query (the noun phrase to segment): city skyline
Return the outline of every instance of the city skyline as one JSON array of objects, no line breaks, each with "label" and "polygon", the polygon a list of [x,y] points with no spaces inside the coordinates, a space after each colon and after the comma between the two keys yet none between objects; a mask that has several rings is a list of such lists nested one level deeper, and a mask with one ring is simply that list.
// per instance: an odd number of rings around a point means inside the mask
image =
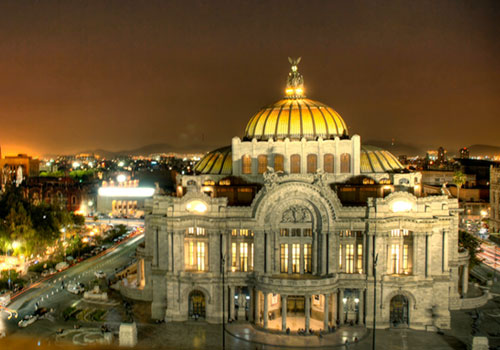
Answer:
[{"label": "city skyline", "polygon": [[349,124],[349,134],[361,134],[364,140],[395,140],[417,146],[442,145],[449,150],[480,143],[498,146],[497,137],[500,77],[498,29],[494,22],[499,10],[498,3],[404,2],[379,5],[363,2],[315,2],[306,7],[297,2],[262,4],[237,4],[218,2],[209,6],[202,2],[170,4],[122,2],[76,4],[49,2],[29,5],[6,1],[0,4],[0,58],[0,92],[1,118],[0,142],[3,154],[29,153],[36,155],[79,152],[98,149],[133,149],[152,143],[166,143],[192,150],[205,145],[204,151],[217,146],[224,146],[230,136],[243,134],[246,123],[259,108],[280,99],[284,93],[288,56],[303,56],[299,69],[304,76],[307,97],[324,102],[333,107]]}]

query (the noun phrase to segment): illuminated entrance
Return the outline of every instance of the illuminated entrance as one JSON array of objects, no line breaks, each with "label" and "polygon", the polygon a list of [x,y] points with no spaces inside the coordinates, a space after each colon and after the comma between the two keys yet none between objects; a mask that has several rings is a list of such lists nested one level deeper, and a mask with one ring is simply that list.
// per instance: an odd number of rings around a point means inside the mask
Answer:
[{"label": "illuminated entrance", "polygon": [[305,300],[304,296],[294,296],[292,295],[287,297],[288,301],[287,308],[288,315],[293,316],[304,316],[305,304]]},{"label": "illuminated entrance", "polygon": [[205,307],[205,297],[203,293],[201,291],[195,290],[190,293],[189,298],[189,317],[192,318],[196,318],[200,317],[204,318],[206,314]]},{"label": "illuminated entrance", "polygon": [[396,295],[391,299],[390,306],[390,322],[392,327],[407,327],[409,322],[408,311],[409,309],[408,304],[408,300],[405,296],[401,295]]}]

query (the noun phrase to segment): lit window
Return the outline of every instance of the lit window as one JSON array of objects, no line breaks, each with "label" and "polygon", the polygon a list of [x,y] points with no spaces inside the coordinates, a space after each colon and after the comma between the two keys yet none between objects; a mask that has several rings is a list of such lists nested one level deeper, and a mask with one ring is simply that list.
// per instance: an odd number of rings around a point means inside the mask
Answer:
[{"label": "lit window", "polygon": [[199,236],[205,236],[205,228],[203,228],[197,227],[196,230],[196,235]]},{"label": "lit window", "polygon": [[274,157],[274,168],[275,172],[282,171],[284,171],[284,159],[283,155],[279,154],[275,154]]},{"label": "lit window", "polygon": [[300,160],[300,155],[296,154],[290,156],[290,173],[300,173],[300,167],[301,169]]},{"label": "lit window", "polygon": [[304,229],[303,232],[303,236],[306,237],[312,237],[312,229],[308,228],[306,229]]},{"label": "lit window", "polygon": [[406,245],[403,245],[403,273],[405,273],[405,274],[409,272],[408,263],[408,245],[404,244]]},{"label": "lit window", "polygon": [[240,243],[240,270],[245,272],[248,271],[248,243]]},{"label": "lit window", "polygon": [[241,229],[240,232],[240,236],[248,237],[249,230],[247,229]]},{"label": "lit window", "polygon": [[293,244],[292,247],[292,272],[295,273],[300,273],[300,244]]},{"label": "lit window", "polygon": [[251,174],[252,172],[252,160],[250,156],[248,155],[244,155],[242,158],[242,173],[245,174]]},{"label": "lit window", "polygon": [[194,241],[190,241],[189,244],[189,265],[194,266],[195,264],[195,254]]},{"label": "lit window", "polygon": [[352,244],[346,244],[346,273],[353,273],[354,271],[354,245]]},{"label": "lit window", "polygon": [[341,159],[341,173],[350,173],[351,171],[351,158],[350,154],[344,153],[341,156],[340,161]]},{"label": "lit window", "polygon": [[197,242],[197,253],[198,265],[197,267],[198,271],[204,271],[205,269],[205,243],[203,242]]},{"label": "lit window", "polygon": [[314,154],[309,154],[307,157],[307,173],[316,173],[317,169],[318,169],[317,164],[317,156]]},{"label": "lit window", "polygon": [[391,269],[393,274],[399,274],[399,268],[400,248],[399,244],[392,244],[391,247]]},{"label": "lit window", "polygon": [[332,154],[325,154],[324,157],[324,172],[327,173],[334,173],[334,155]]},{"label": "lit window", "polygon": [[358,244],[357,253],[357,270],[359,273],[363,273],[363,246],[362,244]]},{"label": "lit window", "polygon": [[237,236],[238,230],[236,229],[232,229],[231,235],[234,237],[235,236]]},{"label": "lit window", "polygon": [[254,245],[255,244],[251,243],[251,247],[250,260],[250,270],[253,271],[254,267]]},{"label": "lit window", "polygon": [[268,159],[266,155],[259,155],[258,158],[258,173],[260,174],[264,174],[267,170],[268,163]]},{"label": "lit window", "polygon": [[311,244],[305,244],[304,247],[304,273],[311,273],[312,271],[312,267],[311,263],[312,259],[311,254]]},{"label": "lit window", "polygon": [[281,264],[280,269],[281,273],[287,273],[288,271],[288,244],[281,244],[280,247],[280,258]]},{"label": "lit window", "polygon": [[287,229],[280,229],[280,236],[285,237],[289,236],[289,230]]},{"label": "lit window", "polygon": [[234,243],[233,241],[231,248],[231,263],[232,269],[234,272],[237,268],[237,243]]}]

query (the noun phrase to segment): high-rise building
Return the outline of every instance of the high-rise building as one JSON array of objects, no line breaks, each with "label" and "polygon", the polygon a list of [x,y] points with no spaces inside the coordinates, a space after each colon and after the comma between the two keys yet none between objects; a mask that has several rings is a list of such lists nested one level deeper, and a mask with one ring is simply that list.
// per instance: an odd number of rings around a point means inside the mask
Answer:
[{"label": "high-rise building", "polygon": [[460,158],[463,159],[468,159],[470,155],[469,150],[467,147],[464,147],[459,150]]}]

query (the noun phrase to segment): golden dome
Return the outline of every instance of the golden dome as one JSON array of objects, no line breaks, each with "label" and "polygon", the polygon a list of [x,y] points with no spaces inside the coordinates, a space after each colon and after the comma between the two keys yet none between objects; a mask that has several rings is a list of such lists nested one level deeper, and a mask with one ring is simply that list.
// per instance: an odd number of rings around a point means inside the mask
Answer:
[{"label": "golden dome", "polygon": [[361,147],[360,158],[360,169],[361,173],[376,173],[395,172],[399,172],[405,169],[405,168],[393,154],[387,151],[375,146],[365,145]]},{"label": "golden dome", "polygon": [[231,146],[226,146],[207,153],[195,166],[194,169],[195,173],[200,174],[225,175],[230,175],[232,172],[232,163]]},{"label": "golden dome", "polygon": [[270,138],[277,140],[282,140],[286,138],[293,140],[299,140],[304,137],[308,140],[315,140],[319,137],[326,139],[332,139],[336,136],[343,136],[348,134],[347,126],[340,115],[330,107],[322,103],[305,98],[284,98],[269,106],[263,108],[252,117],[246,127],[245,134],[245,139],[250,140],[254,138],[266,141]]}]

